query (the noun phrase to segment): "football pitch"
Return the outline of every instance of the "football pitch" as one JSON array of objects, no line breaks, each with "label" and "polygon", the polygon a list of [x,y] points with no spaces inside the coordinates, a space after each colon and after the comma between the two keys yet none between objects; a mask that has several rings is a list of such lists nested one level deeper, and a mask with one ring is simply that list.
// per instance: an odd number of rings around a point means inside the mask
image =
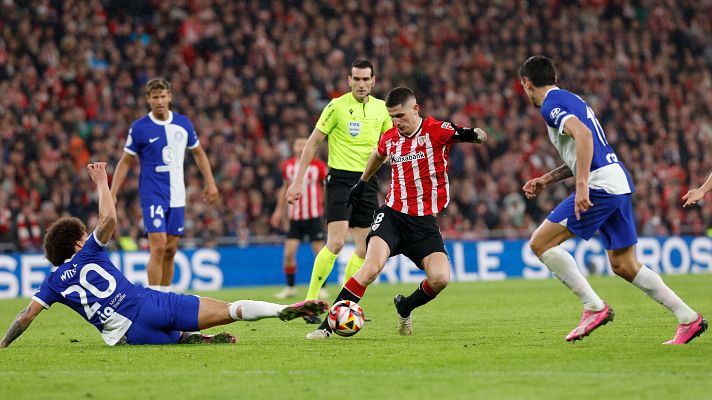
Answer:
[{"label": "football pitch", "polygon": [[[0,349],[0,399],[205,399],[228,398],[261,399],[314,399],[337,398],[370,399],[546,399],[592,398],[619,399],[669,399],[710,398],[712,390],[712,332],[707,332],[686,346],[664,346],[660,344],[673,336],[677,322],[673,316],[634,287],[616,277],[594,277],[590,282],[616,311],[616,319],[579,343],[566,343],[563,338],[578,322],[581,310],[577,299],[556,280],[452,283],[440,297],[414,313],[414,335],[400,338],[395,329],[396,319],[392,298],[397,293],[409,294],[417,284],[372,285],[361,304],[367,317],[374,319],[352,338],[333,337],[324,341],[308,341],[303,337],[315,327],[298,320],[286,323],[276,320],[236,323],[210,332],[228,331],[239,336],[237,345],[105,346],[96,330],[67,308],[59,304],[41,314],[31,327],[7,349]],[[712,275],[664,276],[665,281],[692,306],[708,318],[712,317]],[[248,299],[269,300],[278,287],[227,290],[205,294],[226,300]],[[0,328],[2,334],[28,299],[0,300]]]}]

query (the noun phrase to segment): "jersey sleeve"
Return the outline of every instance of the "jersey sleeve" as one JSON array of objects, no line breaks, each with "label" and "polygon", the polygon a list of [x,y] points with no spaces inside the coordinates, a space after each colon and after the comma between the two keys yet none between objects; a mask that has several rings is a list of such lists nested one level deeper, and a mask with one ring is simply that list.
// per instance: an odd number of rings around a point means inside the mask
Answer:
[{"label": "jersey sleeve", "polygon": [[379,141],[377,149],[378,154],[382,157],[387,157],[387,151],[386,144],[388,135],[384,134],[384,136],[383,134],[379,140]]},{"label": "jersey sleeve", "polygon": [[139,139],[138,141],[139,136],[139,132],[134,123],[129,130],[127,137],[126,143],[123,151],[134,156],[138,155],[139,149]]},{"label": "jersey sleeve", "polygon": [[41,305],[46,309],[49,309],[52,304],[59,301],[57,292],[51,289],[50,274],[43,282],[37,292],[33,295],[32,299]]},{"label": "jersey sleeve", "polygon": [[185,120],[186,126],[185,128],[188,133],[187,148],[190,149],[194,149],[199,146],[199,141],[197,135],[197,133],[191,121],[186,117]]},{"label": "jersey sleeve", "polygon": [[321,114],[319,120],[317,121],[316,128],[327,136],[336,126],[337,124],[337,108],[334,100],[332,100],[324,109]]},{"label": "jersey sleeve", "polygon": [[546,102],[542,106],[541,113],[545,120],[547,125],[558,130],[558,134],[563,134],[564,125],[566,120],[574,116],[571,108],[561,101],[554,101],[550,102]]},{"label": "jersey sleeve", "polygon": [[96,231],[94,231],[87,239],[84,244],[80,251],[84,253],[82,254],[89,255],[93,255],[107,252],[108,243],[101,243],[96,237]]}]

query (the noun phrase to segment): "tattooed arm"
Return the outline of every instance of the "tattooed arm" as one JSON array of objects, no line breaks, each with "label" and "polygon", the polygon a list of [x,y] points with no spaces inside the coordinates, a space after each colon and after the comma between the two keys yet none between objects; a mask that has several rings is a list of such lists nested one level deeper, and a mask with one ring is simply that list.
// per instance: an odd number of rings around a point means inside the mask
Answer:
[{"label": "tattooed arm", "polygon": [[574,176],[571,170],[566,164],[562,164],[562,165],[549,172],[543,176],[547,180],[547,184],[553,183]]},{"label": "tattooed arm", "polygon": [[8,347],[9,345],[27,329],[37,315],[44,309],[41,304],[33,300],[25,309],[20,312],[8,329],[0,343],[0,348]]},{"label": "tattooed arm", "polygon": [[552,183],[574,176],[569,167],[565,163],[555,169],[540,177],[532,179],[526,182],[523,189],[527,198],[532,199],[536,197],[542,190]]}]

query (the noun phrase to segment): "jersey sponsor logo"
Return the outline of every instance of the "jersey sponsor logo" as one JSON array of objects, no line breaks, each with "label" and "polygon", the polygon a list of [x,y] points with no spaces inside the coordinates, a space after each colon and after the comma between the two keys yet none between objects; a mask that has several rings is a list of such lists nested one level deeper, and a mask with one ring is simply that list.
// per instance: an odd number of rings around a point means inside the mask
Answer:
[{"label": "jersey sponsor logo", "polygon": [[355,137],[356,136],[360,133],[361,127],[361,123],[358,121],[350,121],[349,124],[349,131],[350,135]]},{"label": "jersey sponsor logo", "polygon": [[557,108],[552,109],[550,113],[550,117],[552,120],[556,119],[556,117],[560,114],[562,110],[560,108],[556,107]]},{"label": "jersey sponsor logo", "polygon": [[158,137],[153,137],[155,138],[150,138],[149,141],[149,143],[153,143],[157,141],[160,138]]},{"label": "jersey sponsor logo", "polygon": [[132,134],[131,136],[132,129],[130,129],[128,135],[125,147],[130,147],[132,144]]},{"label": "jersey sponsor logo", "polygon": [[451,126],[450,122],[443,122],[443,125],[442,123],[441,128],[453,130],[455,129]]},{"label": "jersey sponsor logo", "polygon": [[413,154],[409,154],[404,156],[394,156],[390,159],[392,164],[397,164],[401,163],[415,160],[422,159],[426,157],[425,153],[421,151]]}]

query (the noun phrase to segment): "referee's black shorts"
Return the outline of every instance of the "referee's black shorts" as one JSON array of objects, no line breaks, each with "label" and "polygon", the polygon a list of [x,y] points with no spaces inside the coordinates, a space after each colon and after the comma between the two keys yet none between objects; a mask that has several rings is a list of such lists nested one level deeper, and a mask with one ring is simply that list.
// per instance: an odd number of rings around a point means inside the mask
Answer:
[{"label": "referee's black shorts", "polygon": [[369,227],[373,219],[373,211],[378,208],[378,199],[377,195],[378,189],[375,177],[372,177],[366,185],[363,195],[359,203],[351,207],[348,207],[349,190],[358,182],[362,174],[361,172],[354,172],[334,169],[330,169],[327,179],[326,188],[326,219],[327,223],[338,221],[349,221],[349,227]]},{"label": "referee's black shorts", "polygon": [[406,255],[419,269],[423,269],[422,260],[429,255],[436,252],[442,252],[447,254],[441,234],[434,215],[422,216],[413,216],[396,211],[389,207],[384,205],[375,212],[371,229],[367,237],[367,244],[373,236],[377,236],[384,240],[389,247],[391,257],[400,254]]}]

